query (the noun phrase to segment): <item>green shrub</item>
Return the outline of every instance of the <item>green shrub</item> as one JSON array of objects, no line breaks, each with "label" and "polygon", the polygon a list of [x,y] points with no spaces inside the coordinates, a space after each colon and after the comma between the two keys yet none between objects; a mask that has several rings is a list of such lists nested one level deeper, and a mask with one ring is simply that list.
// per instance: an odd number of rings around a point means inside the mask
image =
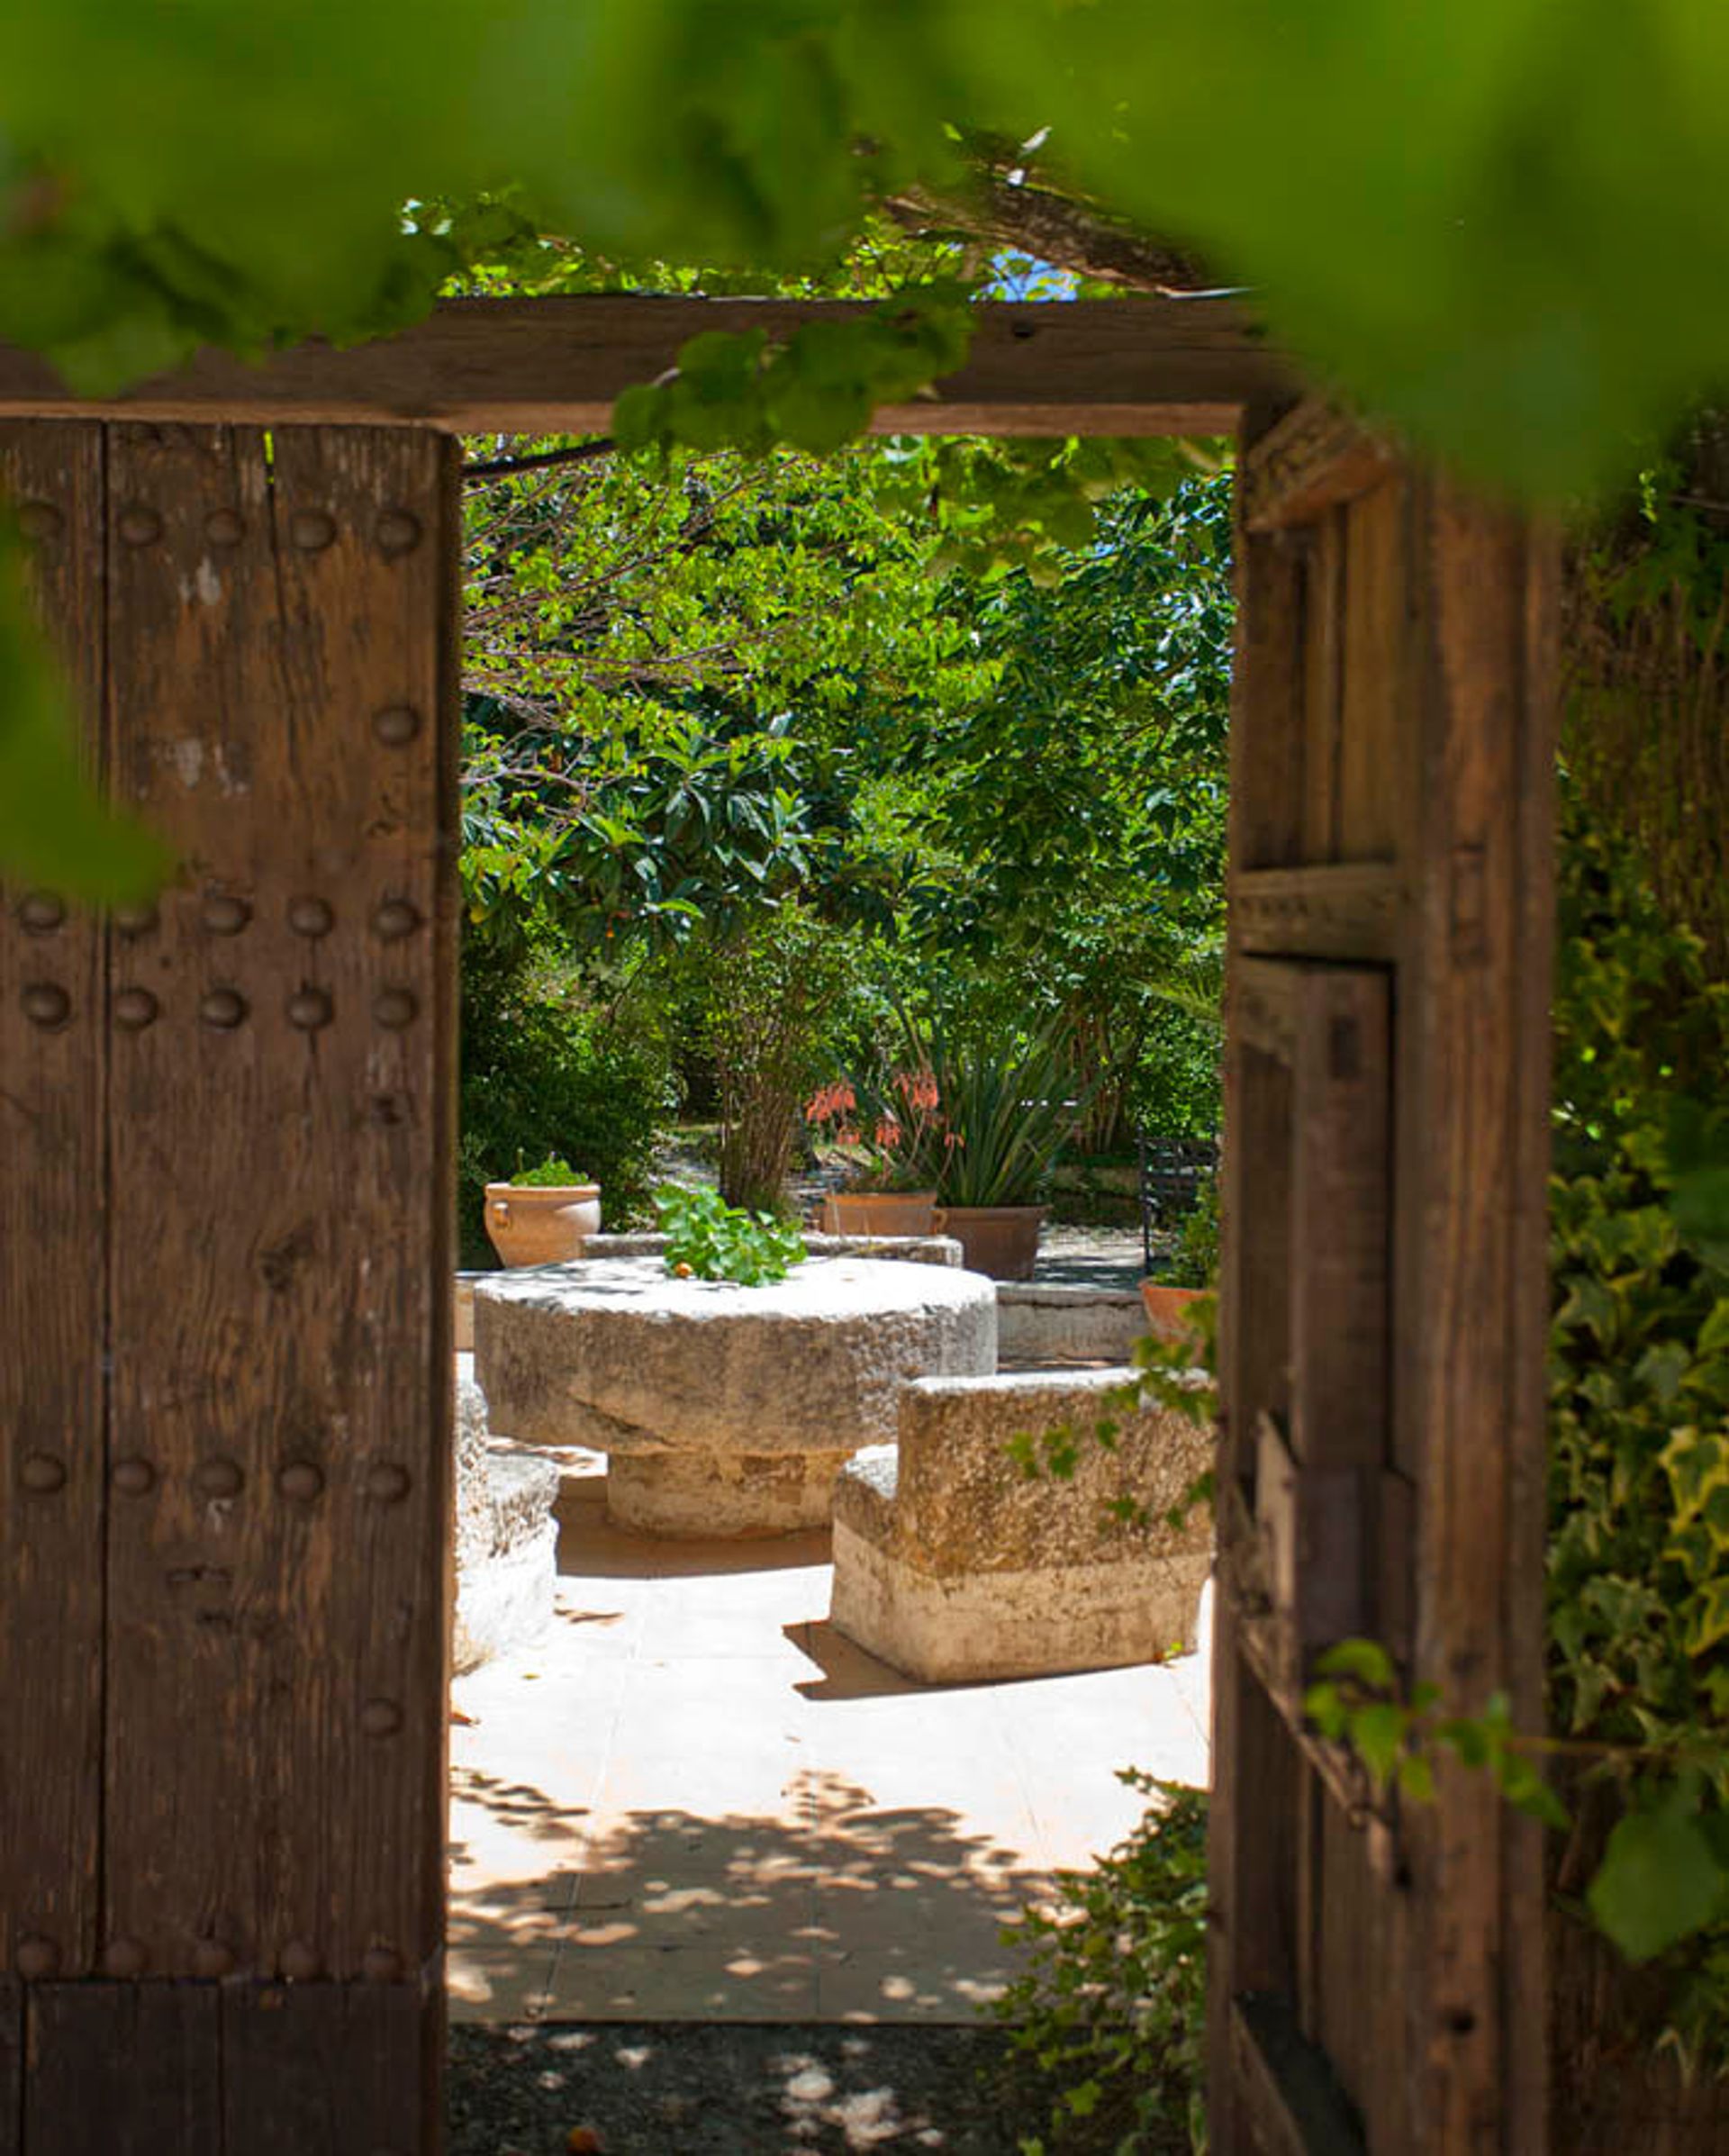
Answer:
[{"label": "green shrub", "polygon": [[658,1225],[667,1237],[665,1261],[668,1273],[747,1285],[766,1284],[784,1278],[792,1265],[803,1262],[806,1253],[802,1236],[798,1227],[763,1210],[755,1214],[727,1204],[717,1189],[666,1184],[655,1194]]},{"label": "green shrub", "polygon": [[1202,1176],[1195,1202],[1181,1226],[1175,1255],[1160,1270],[1159,1278],[1167,1284],[1191,1289],[1214,1289],[1218,1283],[1220,1255],[1219,1195],[1217,1173]]},{"label": "green shrub", "polygon": [[992,2009],[1009,2027],[1023,2103],[1041,2114],[1039,2132],[1020,2141],[1021,2156],[1166,2155],[1204,2150],[1203,2055],[1207,1939],[1207,1796],[1125,1769],[1118,1778],[1154,1800],[1131,1834],[1087,1872],[1057,1874],[1064,1905],[1054,1915],[1032,1910],[1003,1937],[1025,1949],[1027,1967]]},{"label": "green shrub", "polygon": [[541,941],[508,954],[466,938],[462,966],[457,1227],[461,1263],[472,1267],[495,1263],[483,1229],[484,1185],[509,1178],[521,1164],[556,1155],[582,1162],[589,1179],[602,1183],[604,1219],[610,1227],[647,1220],[656,1138],[672,1110],[665,1050],[647,1025],[630,1023],[596,1006]]},{"label": "green shrub", "polygon": [[584,1185],[595,1180],[573,1168],[568,1162],[558,1156],[552,1156],[533,1168],[521,1168],[508,1179],[513,1188],[568,1188]]},{"label": "green shrub", "polygon": [[782,1210],[793,1155],[803,1130],[802,1108],[832,1061],[831,1035],[856,985],[861,964],[858,939],[800,903],[762,909],[738,934],[694,956],[706,978],[702,1038],[717,1073],[721,1105],[720,1191],[732,1203],[754,1209]]}]

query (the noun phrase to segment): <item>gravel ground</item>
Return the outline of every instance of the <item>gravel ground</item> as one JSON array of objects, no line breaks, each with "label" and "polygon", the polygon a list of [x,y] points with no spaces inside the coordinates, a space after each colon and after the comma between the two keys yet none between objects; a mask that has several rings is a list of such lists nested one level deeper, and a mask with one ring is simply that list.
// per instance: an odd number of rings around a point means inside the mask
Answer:
[{"label": "gravel ground", "polygon": [[998,2087],[1005,2041],[994,2029],[913,2024],[869,2025],[606,2025],[578,2026],[458,2026],[451,2032],[448,2156],[797,2156],[874,2150],[943,2151],[945,2156],[1015,2156],[1019,2135]]}]

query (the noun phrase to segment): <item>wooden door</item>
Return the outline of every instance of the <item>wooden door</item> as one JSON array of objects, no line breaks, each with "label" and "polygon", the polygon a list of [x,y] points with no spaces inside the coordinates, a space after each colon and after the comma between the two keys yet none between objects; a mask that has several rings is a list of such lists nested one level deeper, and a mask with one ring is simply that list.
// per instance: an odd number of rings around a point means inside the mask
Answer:
[{"label": "wooden door", "polygon": [[1234,709],[1218,1628],[1216,1632],[1210,2108],[1218,2156],[1487,2151],[1540,2156],[1545,2142],[1542,1864],[1534,1828],[1505,1808],[1488,1777],[1442,1768],[1433,1807],[1377,1796],[1358,1767],[1305,1728],[1300,1701],[1316,1652],[1342,1636],[1373,1637],[1465,1712],[1504,1689],[1525,1726],[1541,1722],[1548,989],[1552,921],[1553,548],[1541,533],[1400,460],[1318,405],[1247,429],[1239,493],[1239,648]]},{"label": "wooden door", "polygon": [[99,919],[49,893],[6,890],[0,916],[0,1671],[7,1754],[0,1780],[0,2150],[32,2156],[402,2156],[435,2145],[441,2024],[449,1477],[456,525],[452,445],[407,430],[227,430],[23,421],[0,427],[0,482],[21,505],[45,613],[74,664],[93,765],[174,844],[179,867],[156,902]]}]

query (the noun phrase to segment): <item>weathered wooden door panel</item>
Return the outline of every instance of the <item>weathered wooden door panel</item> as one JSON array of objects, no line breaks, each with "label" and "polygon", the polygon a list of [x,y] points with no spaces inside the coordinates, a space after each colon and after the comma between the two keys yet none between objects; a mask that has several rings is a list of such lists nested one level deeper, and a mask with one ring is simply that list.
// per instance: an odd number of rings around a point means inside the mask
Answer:
[{"label": "weathered wooden door panel", "polygon": [[[116,1982],[25,1987],[26,2156],[101,2145],[83,2127],[131,2105],[140,2149],[363,2151],[431,2145],[444,1907],[444,1692],[449,1537],[448,1280],[454,1012],[455,469],[450,444],[406,430],[48,428],[0,429],[14,455],[59,455],[40,435],[74,435],[102,473],[104,577],[76,617],[104,689],[91,720],[114,791],[170,838],[180,865],[155,905],[77,927],[102,978],[46,1044],[78,1033],[67,1065],[87,1088],[96,1205],[49,1247],[51,1269],[88,1291],[76,1329],[84,1383],[99,1372],[85,1445],[95,1506],[74,1551],[91,1607],[75,1675],[94,1695],[87,1943],[11,1959],[26,1978],[99,1970]],[[0,1919],[41,1933],[40,1862],[0,1856]],[[41,1210],[66,1176],[65,1145],[14,1181]],[[5,1599],[8,1626],[58,1624],[27,1575]],[[163,2092],[170,2052],[195,2135]],[[77,2086],[76,2060],[102,2052],[107,2078]]]},{"label": "weathered wooden door panel", "polygon": [[59,2156],[222,2156],[219,1987],[204,1983],[99,1981],[32,1986],[28,2011],[28,2058],[22,2144],[28,2156],[45,2149]]},{"label": "weathered wooden door panel", "polygon": [[[0,1893],[0,1970],[38,1978],[88,1972],[96,1954],[101,1750],[104,1402],[102,1210],[104,1187],[105,958],[99,925],[51,893],[11,888],[0,894],[0,1662],[7,1686],[6,1758],[0,1767],[0,1862],[11,1889]],[[32,541],[39,600],[87,710],[99,708],[103,683],[102,597],[103,495],[100,429],[46,421],[0,429],[0,484]]]},{"label": "weathered wooden door panel", "polygon": [[1529,1723],[1540,1718],[1541,1582],[1553,560],[1543,536],[1407,466],[1324,410],[1303,408],[1250,441],[1240,489],[1240,647],[1234,719],[1230,1023],[1222,1332],[1221,1605],[1217,1638],[1213,2133],[1225,2156],[1260,2147],[1533,2152],[1544,2146],[1541,1878],[1530,1827],[1507,1812],[1486,1778],[1444,1771],[1435,1807],[1399,1806],[1305,1726],[1300,1702],[1317,1650],[1336,1636],[1370,1635],[1466,1710],[1504,1689]]}]

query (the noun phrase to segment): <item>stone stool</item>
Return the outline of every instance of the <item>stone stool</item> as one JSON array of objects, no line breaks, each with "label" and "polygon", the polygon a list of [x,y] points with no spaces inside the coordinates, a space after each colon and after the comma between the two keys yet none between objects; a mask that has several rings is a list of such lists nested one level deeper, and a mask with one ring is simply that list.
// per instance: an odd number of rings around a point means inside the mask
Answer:
[{"label": "stone stool", "polygon": [[[1198,1504],[1180,1529],[1162,1518],[1212,1462],[1213,1436],[1163,1407],[1117,1413],[1116,1450],[1085,1443],[1072,1480],[1025,1478],[1007,1449],[1012,1436],[1071,1425],[1085,1432],[1105,1413],[1104,1397],[1134,1376],[1127,1369],[917,1381],[901,1393],[898,1445],[863,1451],[842,1473],[835,1491],[833,1624],[869,1653],[922,1682],[972,1681],[1073,1671],[1157,1660],[1192,1644],[1197,1598],[1211,1567],[1211,1508]],[[1125,1494],[1148,1508],[1153,1524],[1131,1530],[1108,1517],[1109,1500]]]}]

